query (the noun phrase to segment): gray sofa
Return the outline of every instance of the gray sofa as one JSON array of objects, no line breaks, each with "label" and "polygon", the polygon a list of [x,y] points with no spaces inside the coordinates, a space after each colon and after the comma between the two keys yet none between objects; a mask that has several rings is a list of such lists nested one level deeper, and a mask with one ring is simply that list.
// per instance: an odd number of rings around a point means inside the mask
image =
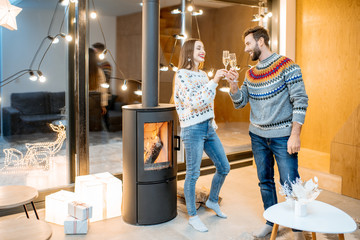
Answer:
[{"label": "gray sofa", "polygon": [[3,129],[3,136],[9,136],[17,134],[29,134],[37,132],[51,132],[51,128],[49,127],[49,123],[62,118],[61,110],[65,105],[65,92],[28,92],[24,93],[11,93],[11,106],[2,108],[3,119],[2,123]]}]

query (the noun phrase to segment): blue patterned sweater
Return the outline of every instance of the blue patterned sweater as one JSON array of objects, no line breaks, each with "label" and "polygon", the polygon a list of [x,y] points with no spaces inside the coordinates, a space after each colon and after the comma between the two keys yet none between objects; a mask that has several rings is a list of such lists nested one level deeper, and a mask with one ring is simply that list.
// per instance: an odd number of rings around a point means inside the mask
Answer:
[{"label": "blue patterned sweater", "polygon": [[267,138],[290,136],[292,126],[292,122],[296,121],[302,124],[304,123],[306,111],[308,104],[308,97],[305,90],[300,67],[288,58],[274,53],[269,57],[259,62],[256,66],[247,71],[244,82],[240,89],[234,94],[229,93],[234,104],[235,108],[243,108],[249,102],[251,107],[249,131],[257,135]]}]

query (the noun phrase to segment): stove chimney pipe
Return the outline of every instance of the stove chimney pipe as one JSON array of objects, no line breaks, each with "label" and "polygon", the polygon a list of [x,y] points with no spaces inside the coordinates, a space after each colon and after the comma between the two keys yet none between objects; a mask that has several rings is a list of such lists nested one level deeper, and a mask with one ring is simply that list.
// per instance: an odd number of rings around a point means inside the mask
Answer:
[{"label": "stove chimney pipe", "polygon": [[160,5],[159,0],[143,0],[142,21],[142,88],[143,92],[142,99],[142,107],[157,107],[159,103],[159,25]]}]

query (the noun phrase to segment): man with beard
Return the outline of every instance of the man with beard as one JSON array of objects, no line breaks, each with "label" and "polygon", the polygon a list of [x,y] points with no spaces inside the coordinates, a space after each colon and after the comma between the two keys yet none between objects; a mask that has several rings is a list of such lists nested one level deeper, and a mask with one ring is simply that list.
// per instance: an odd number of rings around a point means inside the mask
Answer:
[{"label": "man with beard", "polygon": [[[232,68],[229,72],[228,81],[230,85],[230,96],[233,102],[235,108],[242,108],[249,102],[251,107],[249,133],[251,138],[252,148],[256,165],[262,199],[265,209],[277,203],[277,199],[274,178],[274,159],[277,162],[281,184],[293,182],[299,177],[298,168],[298,158],[297,154],[300,149],[300,135],[302,124],[304,123],[305,115],[308,104],[308,97],[305,90],[300,67],[288,58],[271,52],[269,48],[269,33],[262,27],[258,26],[249,29],[244,32],[245,52],[249,53],[252,60],[255,61],[259,60],[257,65],[248,70],[245,76],[245,80],[239,90],[236,81],[240,75]],[[257,237],[263,237],[272,232],[273,223],[267,221],[265,225],[254,235]],[[293,229],[295,239],[305,239],[303,233],[300,231]]]}]

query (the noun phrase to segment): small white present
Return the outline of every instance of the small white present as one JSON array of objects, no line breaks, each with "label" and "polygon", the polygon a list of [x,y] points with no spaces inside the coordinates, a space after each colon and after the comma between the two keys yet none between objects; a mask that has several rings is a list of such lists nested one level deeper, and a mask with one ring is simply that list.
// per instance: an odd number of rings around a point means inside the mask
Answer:
[{"label": "small white present", "polygon": [[73,217],[77,218],[79,220],[83,220],[88,219],[92,217],[92,206],[89,205],[85,203],[77,201],[73,201],[68,203],[68,214]]},{"label": "small white present", "polygon": [[70,216],[69,216],[65,219],[64,224],[64,230],[65,234],[86,234],[88,231],[88,219],[80,220]]},{"label": "small white present", "polygon": [[87,203],[93,206],[93,214],[90,220],[92,222],[114,217],[121,216],[122,187],[122,181],[115,177],[111,174],[107,172],[96,174],[76,177],[75,184],[75,191],[76,195],[79,200]]},{"label": "small white present", "polygon": [[67,218],[68,214],[68,203],[76,200],[75,194],[76,193],[63,190],[62,190],[55,193],[49,195],[45,197],[45,221],[57,224],[62,225],[64,224],[64,220]]}]

